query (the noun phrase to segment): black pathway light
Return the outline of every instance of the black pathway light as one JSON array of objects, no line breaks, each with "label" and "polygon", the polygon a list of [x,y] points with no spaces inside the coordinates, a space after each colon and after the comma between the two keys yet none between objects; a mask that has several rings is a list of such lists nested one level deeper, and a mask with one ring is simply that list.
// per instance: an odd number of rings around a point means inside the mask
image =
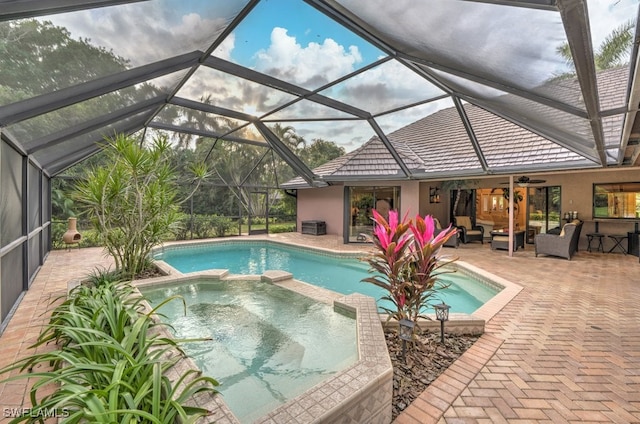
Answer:
[{"label": "black pathway light", "polygon": [[435,310],[436,314],[436,319],[440,321],[441,325],[441,343],[444,344],[444,322],[449,320],[449,312],[450,306],[442,302],[443,303],[434,305]]}]

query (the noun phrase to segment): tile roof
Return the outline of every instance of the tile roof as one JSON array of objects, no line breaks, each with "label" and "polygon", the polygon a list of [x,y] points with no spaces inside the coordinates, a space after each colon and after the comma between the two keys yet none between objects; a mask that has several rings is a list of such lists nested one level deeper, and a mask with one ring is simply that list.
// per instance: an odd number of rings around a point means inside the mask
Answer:
[{"label": "tile roof", "polygon": [[[409,169],[421,178],[436,178],[446,174],[453,175],[457,172],[486,174],[455,106],[436,112],[389,134],[388,139]],[[559,144],[475,105],[465,103],[464,108],[489,170],[493,173],[507,172],[511,169],[521,167],[536,167],[540,169],[562,169],[594,166],[593,162]],[[335,181],[352,179],[356,177],[393,177],[404,178],[400,168],[379,138],[375,135],[361,147],[314,170],[316,174]],[[516,109],[530,103],[540,110],[540,120],[547,119],[552,110],[555,114],[547,124],[550,132],[564,133],[570,137],[572,132],[587,133],[587,138],[591,138],[587,120],[583,119],[577,124],[574,116],[515,96],[507,95],[495,100],[512,103]],[[602,111],[624,105],[627,84],[620,82],[629,75],[626,67],[600,72],[598,78]],[[617,146],[620,142],[623,114],[602,118],[606,146]],[[552,84],[568,104],[580,104],[583,100],[575,97],[581,92],[576,89],[577,80],[559,80]],[[286,182],[282,187],[301,187],[308,186],[300,177]]]}]

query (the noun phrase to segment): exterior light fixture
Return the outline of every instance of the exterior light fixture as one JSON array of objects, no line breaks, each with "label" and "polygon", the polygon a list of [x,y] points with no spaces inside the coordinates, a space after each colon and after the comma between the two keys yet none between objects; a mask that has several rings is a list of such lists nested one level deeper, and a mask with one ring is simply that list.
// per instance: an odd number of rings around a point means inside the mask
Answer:
[{"label": "exterior light fixture", "polygon": [[399,321],[399,337],[402,341],[402,345],[403,359],[406,354],[406,341],[413,341],[413,334],[415,323],[408,319],[403,319]]},{"label": "exterior light fixture", "polygon": [[444,322],[449,320],[449,312],[450,306],[442,302],[443,303],[434,305],[435,310],[436,314],[436,319],[440,321],[441,325],[441,343],[445,344],[444,343]]}]

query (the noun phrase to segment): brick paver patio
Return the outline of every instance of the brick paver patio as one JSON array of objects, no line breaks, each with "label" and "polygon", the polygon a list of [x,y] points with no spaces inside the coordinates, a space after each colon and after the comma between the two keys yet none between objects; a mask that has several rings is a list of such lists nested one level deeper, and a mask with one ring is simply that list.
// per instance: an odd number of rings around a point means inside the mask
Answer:
[{"label": "brick paver patio", "polygon": [[[629,255],[580,252],[570,261],[558,258],[534,257],[532,245],[508,258],[506,251],[491,251],[488,245],[472,244],[446,250],[463,260],[522,286],[523,290],[487,323],[485,335],[437,380],[395,422],[399,424],[436,423],[546,423],[581,422],[640,423],[640,265],[637,257]],[[108,266],[110,261],[103,256],[100,249],[82,249],[69,251],[52,251],[0,339],[0,366],[4,366],[25,354],[27,346],[35,339],[47,317],[46,311],[51,300],[64,293],[67,281],[85,275],[96,266]],[[10,408],[22,408],[28,385],[25,381],[0,385],[0,413],[6,416]],[[358,249],[362,246],[345,246],[333,236],[274,235],[273,237],[336,249]]]}]

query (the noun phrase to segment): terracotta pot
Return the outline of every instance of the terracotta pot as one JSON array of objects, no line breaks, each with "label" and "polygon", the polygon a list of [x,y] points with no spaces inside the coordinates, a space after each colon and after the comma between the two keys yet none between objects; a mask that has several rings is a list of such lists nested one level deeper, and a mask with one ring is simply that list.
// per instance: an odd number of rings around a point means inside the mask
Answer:
[{"label": "terracotta pot", "polygon": [[65,244],[79,243],[82,237],[80,233],[77,230],[77,218],[71,216],[68,220],[68,229],[63,235],[63,240]]}]

